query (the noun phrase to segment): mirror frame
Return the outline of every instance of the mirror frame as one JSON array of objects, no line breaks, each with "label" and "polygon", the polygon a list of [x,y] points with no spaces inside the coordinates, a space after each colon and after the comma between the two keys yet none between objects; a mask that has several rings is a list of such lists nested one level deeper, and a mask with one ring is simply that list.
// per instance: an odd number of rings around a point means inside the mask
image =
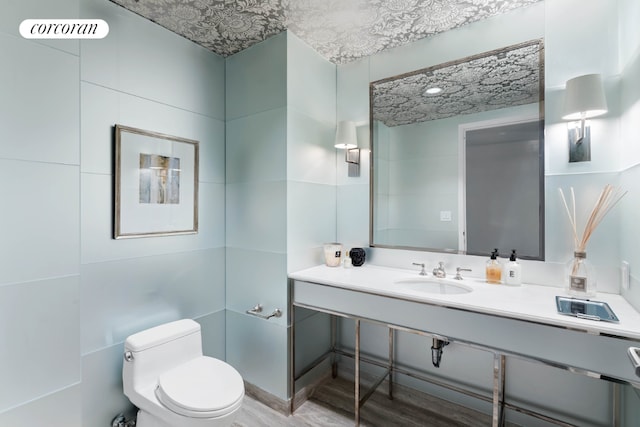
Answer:
[{"label": "mirror frame", "polygon": [[[539,46],[538,52],[539,64],[538,70],[539,76],[538,82],[539,88],[538,107],[538,118],[543,129],[540,135],[541,141],[540,146],[541,150],[540,201],[541,205],[540,224],[540,248],[541,256],[533,258],[529,257],[522,257],[526,259],[545,260],[545,207],[544,144],[544,133],[545,111],[544,105],[545,95],[545,70],[544,55],[545,51],[544,38],[539,38],[473,55],[400,74],[369,82],[369,123],[370,145],[369,204],[369,247],[374,247],[391,249],[414,250],[440,253],[461,254],[466,255],[468,251],[459,249],[455,250],[412,246],[380,244],[374,243],[374,174],[375,170],[374,153],[374,116],[373,112],[374,102],[374,85],[413,76],[419,74],[429,73],[436,70],[457,65],[490,56],[495,56],[516,49],[536,44]],[[472,255],[483,255],[481,254],[468,254]]]}]

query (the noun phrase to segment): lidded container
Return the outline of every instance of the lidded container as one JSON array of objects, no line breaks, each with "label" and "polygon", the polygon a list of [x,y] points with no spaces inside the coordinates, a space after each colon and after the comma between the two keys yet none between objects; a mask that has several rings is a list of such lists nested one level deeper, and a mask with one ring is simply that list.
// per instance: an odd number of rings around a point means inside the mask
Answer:
[{"label": "lidded container", "polygon": [[343,248],[342,244],[333,242],[335,243],[328,243],[324,244],[324,250],[325,262],[327,266],[332,267],[336,267],[340,265],[342,258]]}]

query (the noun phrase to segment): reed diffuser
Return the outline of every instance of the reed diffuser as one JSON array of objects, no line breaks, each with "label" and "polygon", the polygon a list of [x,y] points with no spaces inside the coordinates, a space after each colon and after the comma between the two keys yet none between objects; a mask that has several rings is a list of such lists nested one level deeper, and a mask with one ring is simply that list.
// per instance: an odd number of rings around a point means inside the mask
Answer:
[{"label": "reed diffuser", "polygon": [[570,295],[579,296],[591,296],[595,295],[597,285],[595,272],[591,263],[587,261],[586,252],[586,247],[589,240],[596,228],[607,214],[620,200],[627,192],[608,184],[607,184],[601,192],[588,218],[581,236],[578,233],[575,194],[572,186],[570,192],[571,210],[564,193],[560,188],[560,194],[571,225],[574,242],[574,256],[567,264],[566,271],[565,288]]}]

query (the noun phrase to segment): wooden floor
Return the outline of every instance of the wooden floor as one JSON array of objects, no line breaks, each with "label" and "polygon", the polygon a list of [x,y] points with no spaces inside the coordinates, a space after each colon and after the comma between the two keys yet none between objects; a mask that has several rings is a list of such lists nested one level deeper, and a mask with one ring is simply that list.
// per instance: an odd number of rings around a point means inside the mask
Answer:
[{"label": "wooden floor", "polygon": [[[389,401],[382,387],[376,391],[361,409],[361,426],[426,426],[430,427],[453,426],[491,426],[491,420],[489,416],[421,393],[413,392],[405,387],[394,390],[394,399]],[[309,400],[303,404],[290,416],[286,416],[247,396],[243,402],[243,406],[233,427],[261,427],[290,426],[320,427],[337,426],[354,426],[353,383],[339,377],[327,381],[315,390]]]}]

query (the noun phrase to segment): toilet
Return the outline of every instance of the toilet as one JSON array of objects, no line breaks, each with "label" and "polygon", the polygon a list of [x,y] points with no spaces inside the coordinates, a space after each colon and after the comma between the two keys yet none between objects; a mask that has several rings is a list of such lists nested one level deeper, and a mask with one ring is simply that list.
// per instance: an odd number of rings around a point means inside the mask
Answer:
[{"label": "toilet", "polygon": [[230,426],[235,419],[241,406],[244,395],[244,385],[242,377],[232,366],[220,360],[203,355],[200,324],[190,319],[183,319],[151,328],[129,336],[126,340],[123,367],[123,392],[138,409],[136,427],[209,427]]}]

